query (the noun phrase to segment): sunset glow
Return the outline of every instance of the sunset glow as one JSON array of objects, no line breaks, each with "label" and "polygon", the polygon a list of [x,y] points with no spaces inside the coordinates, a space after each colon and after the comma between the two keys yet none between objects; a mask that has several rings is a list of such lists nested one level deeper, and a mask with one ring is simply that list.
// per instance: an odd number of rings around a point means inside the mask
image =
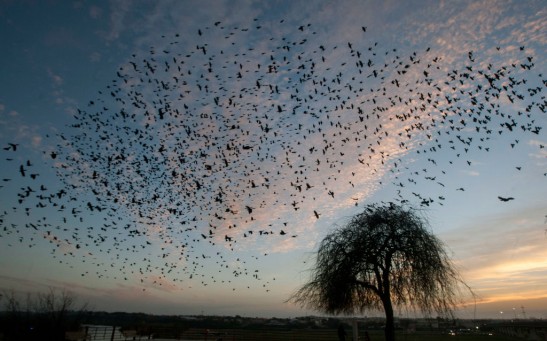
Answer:
[{"label": "sunset glow", "polygon": [[501,311],[547,319],[547,190],[546,79],[547,7],[544,1],[313,1],[120,1],[3,2],[0,6],[1,36],[4,48],[0,60],[0,180],[0,289],[26,293],[66,287],[96,310],[188,315],[196,314],[286,317],[314,314],[286,301],[307,279],[321,238],[372,202],[395,202],[414,207],[430,222],[432,232],[441,239],[475,297],[465,297],[460,316],[498,318]]}]

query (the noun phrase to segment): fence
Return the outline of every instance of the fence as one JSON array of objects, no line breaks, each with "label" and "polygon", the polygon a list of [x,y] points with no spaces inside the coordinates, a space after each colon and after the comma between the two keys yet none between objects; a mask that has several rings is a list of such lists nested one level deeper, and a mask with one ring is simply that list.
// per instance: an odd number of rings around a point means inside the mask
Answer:
[{"label": "fence", "polygon": [[123,332],[119,327],[109,326],[84,325],[82,329],[78,331],[68,332],[65,333],[65,340],[72,341],[105,341],[138,340],[136,333],[127,333]]}]

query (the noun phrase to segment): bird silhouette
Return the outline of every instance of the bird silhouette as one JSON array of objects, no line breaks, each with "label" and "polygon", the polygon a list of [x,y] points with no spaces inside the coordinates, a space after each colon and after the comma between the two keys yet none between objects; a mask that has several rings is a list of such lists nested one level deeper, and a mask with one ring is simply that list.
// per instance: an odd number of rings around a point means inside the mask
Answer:
[{"label": "bird silhouette", "polygon": [[498,196],[498,199],[503,202],[507,202],[515,199],[512,197],[506,197]]},{"label": "bird silhouette", "polygon": [[[447,203],[450,196],[467,196],[464,186],[450,181],[460,168],[473,170],[477,165],[470,153],[484,154],[494,150],[519,152],[519,139],[540,135],[546,108],[544,101],[545,82],[535,71],[534,59],[524,48],[513,51],[510,59],[499,49],[488,51],[500,57],[486,60],[476,51],[461,51],[460,63],[448,64],[430,48],[406,54],[367,39],[370,30],[363,26],[353,41],[331,42],[309,23],[278,22],[278,29],[292,33],[283,37],[263,29],[259,19],[243,28],[217,22],[193,31],[196,44],[187,45],[181,33],[162,36],[148,50],[133,53],[113,74],[111,80],[84,102],[65,131],[52,137],[39,162],[49,162],[61,183],[60,187],[44,181],[35,170],[38,160],[20,165],[22,145],[9,142],[2,150],[11,161],[6,161],[4,187],[21,180],[0,220],[3,233],[15,234],[27,241],[29,232],[51,248],[52,255],[68,262],[90,262],[97,267],[96,277],[141,275],[144,282],[153,283],[153,278],[187,281],[199,284],[226,283],[234,277],[247,277],[266,285],[259,271],[240,259],[238,252],[262,241],[289,240],[295,242],[333,213],[323,208],[335,205],[357,206],[366,200],[361,179],[373,179],[365,185],[375,188],[392,186],[397,201],[427,207]],[[60,216],[45,221],[41,212],[53,209]],[[425,162],[415,167],[404,158],[405,154]],[[28,227],[17,226],[20,214],[28,217]],[[508,145],[498,145],[500,135],[512,137]],[[270,256],[257,251],[253,263]],[[502,107],[508,100],[514,102],[507,111]],[[502,203],[515,198],[497,196]],[[219,272],[211,277],[212,266]]]}]

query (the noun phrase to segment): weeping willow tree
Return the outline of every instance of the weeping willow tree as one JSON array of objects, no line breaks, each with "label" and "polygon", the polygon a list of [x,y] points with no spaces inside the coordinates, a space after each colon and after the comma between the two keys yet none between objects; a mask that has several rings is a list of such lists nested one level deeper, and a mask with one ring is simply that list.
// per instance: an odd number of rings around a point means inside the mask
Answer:
[{"label": "weeping willow tree", "polygon": [[345,225],[335,230],[324,238],[320,244],[309,282],[295,292],[289,300],[304,307],[332,314],[351,314],[371,309],[384,310],[386,318],[385,336],[388,341],[395,341],[394,308],[399,307],[420,311],[428,315],[434,312],[443,316],[452,316],[462,287],[468,288],[463,282],[451,261],[442,242],[428,230],[427,220],[413,210],[393,204],[387,205],[370,205],[365,208],[364,212],[356,215]]}]

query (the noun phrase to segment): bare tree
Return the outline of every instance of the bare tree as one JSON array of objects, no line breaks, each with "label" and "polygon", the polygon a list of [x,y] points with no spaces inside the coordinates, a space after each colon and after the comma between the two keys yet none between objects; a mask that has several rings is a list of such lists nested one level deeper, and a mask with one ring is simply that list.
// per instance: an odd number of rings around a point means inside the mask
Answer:
[{"label": "bare tree", "polygon": [[88,304],[84,303],[76,312],[76,296],[71,292],[65,289],[59,290],[52,288],[50,288],[48,292],[37,294],[36,308],[36,312],[42,316],[50,328],[50,333],[55,340],[62,339],[66,330],[71,327],[70,325],[71,319],[68,315],[70,314],[74,317],[86,310]]},{"label": "bare tree", "polygon": [[5,302],[4,305],[4,310],[9,313],[15,313],[20,311],[21,309],[21,305],[18,299],[17,299],[15,291],[13,289],[11,290],[3,290],[2,294],[0,294],[0,297],[4,298]]},{"label": "bare tree", "polygon": [[364,212],[356,215],[344,226],[335,230],[324,238],[320,244],[310,281],[298,290],[289,300],[302,306],[333,314],[362,312],[368,309],[384,310],[386,318],[385,336],[388,341],[395,341],[394,307],[407,308],[429,314],[433,312],[446,316],[452,316],[462,285],[467,288],[452,263],[444,248],[444,244],[428,230],[427,220],[412,209],[407,209],[391,203],[387,205],[370,205],[365,208]]},{"label": "bare tree", "polygon": [[43,292],[33,295],[29,293],[26,296],[26,311],[24,311],[20,300],[17,296],[15,290],[3,290],[4,306],[7,314],[4,318],[0,319],[0,328],[5,332],[7,340],[18,340],[22,339],[29,340],[64,340],[65,331],[78,327],[80,318],[87,309],[87,303],[83,303],[80,307],[76,307],[77,301],[77,297],[71,292],[65,289],[58,289],[50,288],[48,292]]}]

